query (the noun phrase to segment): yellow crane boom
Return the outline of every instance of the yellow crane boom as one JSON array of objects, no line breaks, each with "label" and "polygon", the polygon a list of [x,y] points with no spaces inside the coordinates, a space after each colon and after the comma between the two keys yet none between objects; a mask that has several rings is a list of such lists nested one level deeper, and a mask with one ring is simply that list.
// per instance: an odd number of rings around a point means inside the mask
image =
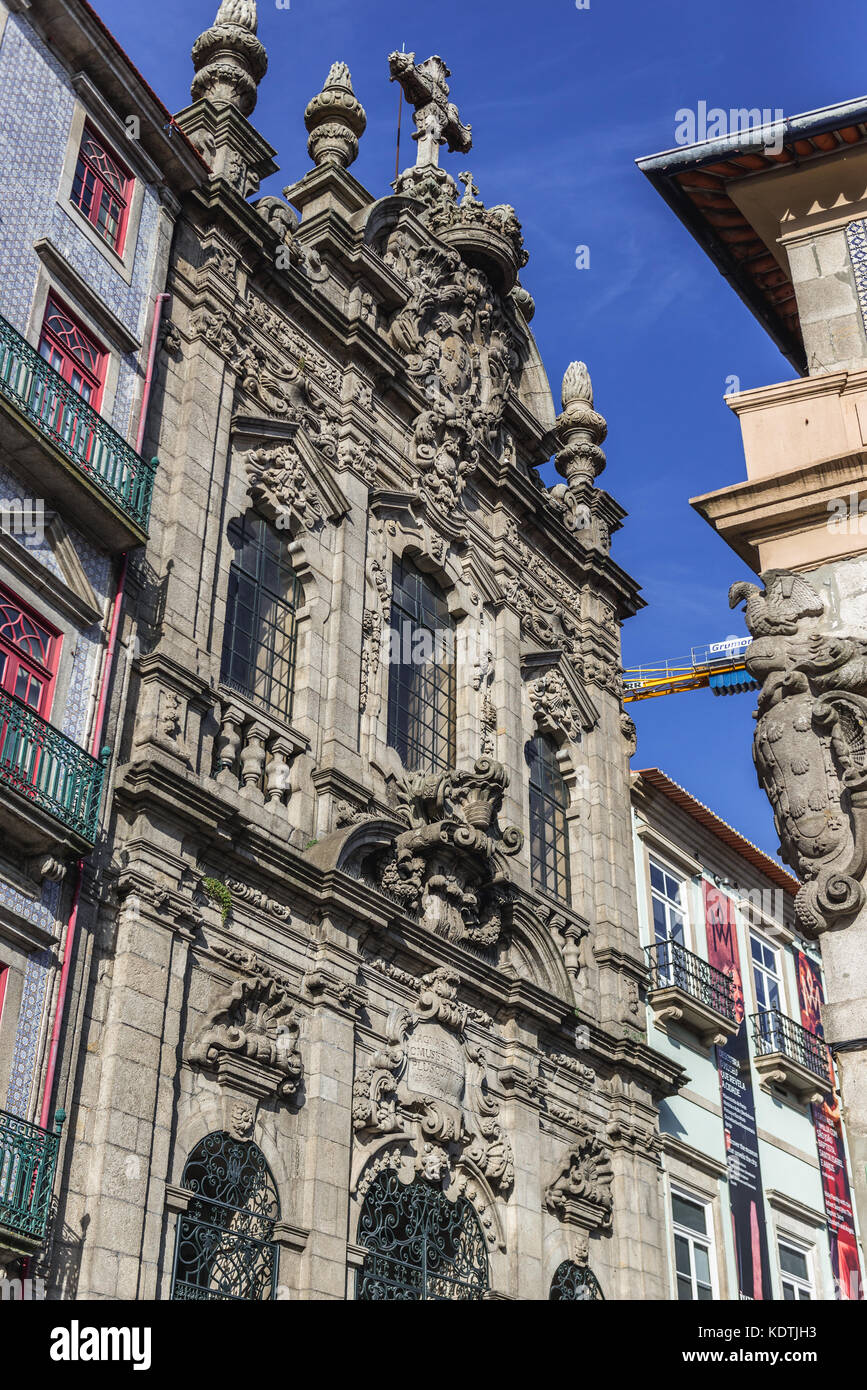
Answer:
[{"label": "yellow crane boom", "polygon": [[626,668],[623,673],[624,703],[632,702],[709,687],[714,695],[732,694],[757,689],[758,684],[747,671],[744,664],[744,655],[750,639],[744,638],[692,648],[689,657],[663,662],[657,665]]}]

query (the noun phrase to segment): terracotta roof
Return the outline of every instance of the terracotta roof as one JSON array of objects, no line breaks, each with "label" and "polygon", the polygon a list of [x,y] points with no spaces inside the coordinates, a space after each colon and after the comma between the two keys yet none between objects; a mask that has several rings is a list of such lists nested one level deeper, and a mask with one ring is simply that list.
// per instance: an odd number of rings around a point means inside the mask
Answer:
[{"label": "terracotta roof", "polygon": [[800,883],[777,862],[734,829],[658,768],[639,769],[635,774],[707,829],[731,850],[750,864],[785,892],[794,896],[800,888]]},{"label": "terracotta roof", "polygon": [[867,97],[782,120],[783,136],[780,152],[767,152],[758,146],[755,129],[637,159],[638,165],[746,303],[796,370],[803,375],[808,370],[792,281],[753,226],[727,194],[730,182],[785,166],[797,166],[867,141]]}]

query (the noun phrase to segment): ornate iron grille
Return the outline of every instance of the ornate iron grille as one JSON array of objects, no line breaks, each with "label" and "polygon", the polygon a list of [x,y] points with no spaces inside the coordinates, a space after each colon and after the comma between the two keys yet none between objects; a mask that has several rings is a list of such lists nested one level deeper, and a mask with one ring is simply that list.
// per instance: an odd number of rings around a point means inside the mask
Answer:
[{"label": "ornate iron grille", "polygon": [[812,1072],[830,1088],[831,1080],[827,1046],[822,1039],[776,1009],[769,1009],[752,1015],[754,1045],[759,1055],[763,1056],[775,1053],[781,1054]]},{"label": "ornate iron grille", "polygon": [[38,1241],[44,1240],[49,1217],[56,1161],[65,1111],[58,1109],[55,1113],[55,1129],[52,1133],[5,1111],[0,1111],[0,1230]]},{"label": "ornate iron grille", "polygon": [[688,950],[679,942],[669,939],[645,948],[651,976],[650,990],[676,987],[712,1008],[732,1022],[737,1021],[732,983],[728,975]]},{"label": "ornate iron grille", "polygon": [[157,459],[145,460],[32,348],[5,319],[0,316],[0,394],[8,400],[100,491],[108,498],[143,532],[147,530]]},{"label": "ornate iron grille", "polygon": [[106,748],[99,762],[12,694],[0,690],[0,789],[14,791],[93,844],[97,838],[102,787],[109,753]]},{"label": "ornate iron grille", "polygon": [[553,1277],[549,1295],[549,1301],[568,1300],[605,1300],[596,1275],[588,1268],[580,1266],[570,1261],[564,1261],[557,1269]]},{"label": "ornate iron grille", "polygon": [[184,1168],[181,1185],[194,1194],[178,1222],[171,1298],[177,1300],[220,1300],[257,1301],[274,1297],[279,1256],[272,1235],[281,1210],[273,1178],[262,1152],[255,1143],[235,1141],[227,1132],[214,1132],[201,1141],[191,1153]]},{"label": "ornate iron grille", "polygon": [[479,1220],[469,1200],[462,1196],[452,1204],[440,1189],[422,1177],[404,1185],[393,1171],[379,1174],[364,1197],[357,1242],[368,1249],[358,1279],[356,1298],[361,1301],[479,1301],[489,1288],[487,1247]]}]

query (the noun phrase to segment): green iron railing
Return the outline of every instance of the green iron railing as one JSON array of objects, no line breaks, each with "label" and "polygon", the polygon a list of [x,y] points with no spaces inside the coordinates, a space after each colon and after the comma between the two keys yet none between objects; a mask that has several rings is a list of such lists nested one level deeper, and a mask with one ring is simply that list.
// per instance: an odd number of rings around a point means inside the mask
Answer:
[{"label": "green iron railing", "polygon": [[92,844],[97,836],[102,785],[109,750],[104,750],[101,760],[97,760],[15,697],[0,689],[0,788],[13,790]]},{"label": "green iron railing", "polygon": [[0,394],[9,400],[91,481],[143,531],[147,530],[157,459],[145,460],[48,364],[4,318],[0,315]]},{"label": "green iron railing", "polygon": [[44,1240],[50,1211],[56,1162],[65,1111],[60,1109],[55,1112],[55,1129],[53,1133],[5,1111],[0,1111],[0,1237],[9,1232],[32,1241]]}]

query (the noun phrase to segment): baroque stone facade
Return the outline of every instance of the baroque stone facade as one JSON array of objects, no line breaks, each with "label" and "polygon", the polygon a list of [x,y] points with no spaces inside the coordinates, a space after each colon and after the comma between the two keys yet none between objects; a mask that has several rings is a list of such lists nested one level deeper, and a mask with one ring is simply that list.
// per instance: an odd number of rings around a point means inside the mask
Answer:
[{"label": "baroque stone facade", "polygon": [[[374,1270],[371,1209],[418,1183],[476,1238],[473,1296],[544,1300],[564,1261],[590,1268],[607,1298],[666,1297],[657,1104],[683,1081],[680,1068],[648,1044],[634,1002],[645,965],[638,938],[618,626],[641,606],[636,587],[609,553],[624,511],[597,485],[605,428],[583,363],[568,368],[558,415],[529,325],[533,303],[517,279],[528,258],[513,208],[485,208],[468,172],[464,199],[438,159],[442,144],[465,155],[472,139],[449,96],[443,60],[392,54],[389,70],[415,109],[419,159],[384,197],[368,193],[348,172],[366,121],[345,64],[335,64],[306,113],[313,168],[278,197],[252,201],[275,153],[247,120],[265,67],[252,0],[224,0],[214,26],[195,42],[193,101],[176,119],[211,167],[211,179],[186,199],[170,274],[172,343],[155,380],[151,451],[160,457],[149,546],[136,562],[123,633],[133,660],[112,705],[119,751],[89,969],[81,972],[82,1025],[50,1266],[59,1296],[142,1298],[190,1296],[201,1171],[214,1183],[214,1144],[257,1153],[269,1174],[267,1297],[345,1299],[386,1279]],[[395,579],[401,564],[435,586],[455,646],[448,766],[403,761],[393,738]],[[266,528],[292,578],[291,707],[265,699],[261,679],[235,680],[225,658],[243,525]],[[530,828],[528,747],[544,733],[568,802],[561,810],[571,889],[558,897],[538,886]],[[548,490],[536,472],[555,451],[564,482]]]}]

